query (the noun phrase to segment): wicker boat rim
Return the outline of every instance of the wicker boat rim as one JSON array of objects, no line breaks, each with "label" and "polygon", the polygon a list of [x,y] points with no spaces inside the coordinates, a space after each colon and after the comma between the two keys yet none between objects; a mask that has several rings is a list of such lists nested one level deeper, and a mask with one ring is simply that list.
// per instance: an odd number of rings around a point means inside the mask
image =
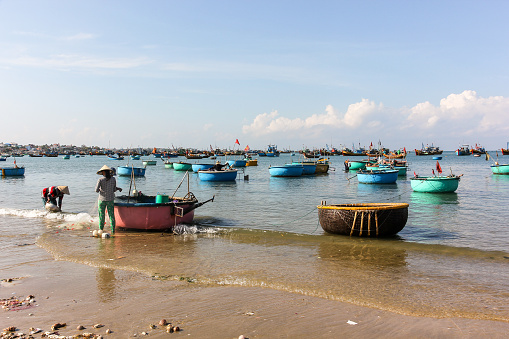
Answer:
[{"label": "wicker boat rim", "polygon": [[408,208],[409,204],[407,203],[362,203],[358,204],[344,204],[326,205],[322,205],[316,206],[320,209],[345,210],[388,210],[397,209]]},{"label": "wicker boat rim", "polygon": [[441,176],[437,177],[414,177],[410,178],[410,180],[414,180],[429,181],[433,181],[450,180],[459,180],[460,178],[460,176],[452,176],[443,177],[445,176]]}]

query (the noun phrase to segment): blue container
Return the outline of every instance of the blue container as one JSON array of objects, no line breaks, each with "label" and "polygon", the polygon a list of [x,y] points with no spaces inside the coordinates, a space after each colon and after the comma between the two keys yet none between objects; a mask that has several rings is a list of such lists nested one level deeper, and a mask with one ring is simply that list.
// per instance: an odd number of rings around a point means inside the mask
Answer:
[{"label": "blue container", "polygon": [[285,164],[287,165],[279,166],[273,166],[269,167],[269,172],[271,176],[278,177],[297,177],[302,175],[304,170],[304,166],[301,164]]},{"label": "blue container", "polygon": [[203,170],[201,171],[207,170],[213,167],[215,165],[211,164],[192,164],[192,168],[193,172],[197,173],[198,171]]},{"label": "blue container", "polygon": [[155,203],[168,203],[169,201],[169,197],[170,196],[166,195],[157,194],[156,196]]},{"label": "blue container", "polygon": [[362,170],[357,172],[357,178],[359,183],[374,184],[387,184],[396,183],[398,175],[398,170],[384,170],[364,171]]},{"label": "blue container", "polygon": [[215,171],[212,170],[198,171],[199,179],[203,181],[235,181],[237,176],[237,170],[235,169],[231,169],[227,170]]}]

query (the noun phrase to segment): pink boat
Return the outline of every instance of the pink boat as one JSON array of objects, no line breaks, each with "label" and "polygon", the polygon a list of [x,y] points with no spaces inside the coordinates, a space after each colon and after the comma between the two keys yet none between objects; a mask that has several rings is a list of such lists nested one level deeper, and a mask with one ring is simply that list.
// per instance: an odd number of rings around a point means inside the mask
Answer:
[{"label": "pink boat", "polygon": [[171,230],[176,225],[183,223],[192,223],[195,209],[210,201],[213,201],[214,197],[204,202],[200,203],[192,193],[188,193],[185,197],[181,198],[164,196],[148,196],[140,194],[135,196],[123,196],[117,197],[114,205],[114,209],[116,222],[116,227],[124,229],[154,231],[164,231]]}]

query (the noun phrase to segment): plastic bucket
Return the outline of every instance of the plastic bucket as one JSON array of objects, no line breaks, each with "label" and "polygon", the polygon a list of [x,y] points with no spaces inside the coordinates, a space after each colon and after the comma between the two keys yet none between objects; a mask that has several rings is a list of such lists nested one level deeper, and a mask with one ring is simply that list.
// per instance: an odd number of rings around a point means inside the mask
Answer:
[{"label": "plastic bucket", "polygon": [[162,195],[158,194],[157,196],[156,194],[156,198],[155,202],[158,203],[165,203],[169,202],[169,196],[167,195]]}]

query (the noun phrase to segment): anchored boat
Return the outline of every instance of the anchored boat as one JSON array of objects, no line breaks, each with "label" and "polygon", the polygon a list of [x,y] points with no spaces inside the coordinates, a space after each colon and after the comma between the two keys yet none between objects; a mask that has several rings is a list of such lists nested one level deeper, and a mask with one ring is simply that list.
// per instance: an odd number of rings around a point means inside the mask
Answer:
[{"label": "anchored boat", "polygon": [[365,237],[377,237],[390,236],[396,234],[402,230],[406,224],[408,217],[408,203],[376,203],[327,205],[322,201],[322,205],[317,206],[320,225],[327,233]]},{"label": "anchored boat", "polygon": [[496,174],[509,175],[509,164],[505,164],[499,165],[500,164],[490,165],[493,174]]},{"label": "anchored boat", "polygon": [[199,179],[203,181],[235,181],[237,176],[237,169],[231,169],[219,170],[210,169],[206,170],[199,170],[198,173]]},{"label": "anchored boat", "polygon": [[435,193],[447,193],[456,191],[458,187],[461,176],[450,175],[452,176],[443,176],[421,177],[417,176],[412,178],[410,178],[411,182],[411,186],[412,190],[416,192]]},{"label": "anchored boat", "polygon": [[129,166],[119,166],[117,169],[117,174],[120,176],[136,176],[138,177],[145,176],[145,173],[146,169],[144,168]]},{"label": "anchored boat", "polygon": [[279,166],[270,166],[269,168],[269,172],[271,176],[276,177],[298,177],[302,175],[304,170],[304,166],[301,164],[285,164],[287,165]]},{"label": "anchored boat", "polygon": [[13,176],[24,176],[25,170],[26,169],[22,166],[23,167],[14,166],[16,167],[4,167],[0,168],[1,170],[1,175],[2,177]]},{"label": "anchored boat", "polygon": [[359,183],[372,184],[391,184],[397,181],[399,171],[390,169],[384,170],[383,168],[378,170],[361,170],[357,172],[357,178]]}]

